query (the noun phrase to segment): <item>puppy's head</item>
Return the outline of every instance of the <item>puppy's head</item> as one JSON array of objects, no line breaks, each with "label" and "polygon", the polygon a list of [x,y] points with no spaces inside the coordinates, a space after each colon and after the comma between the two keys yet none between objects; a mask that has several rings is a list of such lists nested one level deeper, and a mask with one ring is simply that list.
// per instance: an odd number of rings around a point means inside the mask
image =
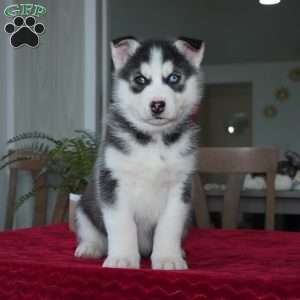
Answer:
[{"label": "puppy's head", "polygon": [[113,95],[114,105],[137,127],[147,131],[160,131],[172,127],[192,113],[193,107],[200,102],[201,94],[201,89],[200,66],[203,58],[204,50],[204,43],[195,39],[180,38],[173,42],[167,41],[147,41],[140,43],[135,38],[129,37],[116,40],[111,44],[113,61],[115,69],[114,74],[114,84]]}]

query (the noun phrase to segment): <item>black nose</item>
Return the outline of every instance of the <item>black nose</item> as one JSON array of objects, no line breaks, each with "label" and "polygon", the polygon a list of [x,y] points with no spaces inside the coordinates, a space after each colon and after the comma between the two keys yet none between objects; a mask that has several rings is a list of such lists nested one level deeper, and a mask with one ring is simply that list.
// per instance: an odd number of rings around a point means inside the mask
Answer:
[{"label": "black nose", "polygon": [[152,114],[154,115],[158,115],[162,113],[165,109],[165,102],[163,101],[152,101],[150,106],[151,108]]}]

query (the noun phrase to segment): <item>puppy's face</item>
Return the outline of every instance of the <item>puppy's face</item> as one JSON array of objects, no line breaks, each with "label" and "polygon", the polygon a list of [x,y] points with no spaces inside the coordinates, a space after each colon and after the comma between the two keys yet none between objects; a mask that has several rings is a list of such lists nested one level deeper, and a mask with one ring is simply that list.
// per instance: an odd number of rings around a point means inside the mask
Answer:
[{"label": "puppy's face", "polygon": [[173,43],[166,41],[151,41],[140,43],[132,38],[125,38],[112,43],[112,55],[115,67],[114,82],[114,94],[113,96],[115,104],[125,116],[139,128],[146,130],[155,131],[163,130],[174,125],[192,112],[193,107],[199,103],[201,90],[200,69],[200,65],[203,57],[204,47],[203,43],[193,40],[179,39]]}]

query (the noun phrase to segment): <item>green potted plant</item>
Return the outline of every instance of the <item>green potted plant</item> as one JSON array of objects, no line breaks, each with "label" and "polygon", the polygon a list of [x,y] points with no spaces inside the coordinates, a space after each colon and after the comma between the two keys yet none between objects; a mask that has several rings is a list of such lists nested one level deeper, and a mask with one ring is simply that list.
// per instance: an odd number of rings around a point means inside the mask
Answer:
[{"label": "green potted plant", "polygon": [[[39,188],[51,188],[70,195],[70,198],[78,200],[85,189],[95,161],[98,148],[98,142],[94,134],[84,130],[76,130],[74,137],[58,139],[42,132],[31,132],[18,135],[12,138],[8,141],[8,145],[14,145],[15,147],[0,158],[0,170],[20,160],[40,159],[44,161],[44,166],[38,176],[43,174],[50,175],[55,175],[57,179],[55,184],[51,184],[47,183],[47,185]],[[36,191],[32,190],[20,198],[18,202],[17,207],[21,206],[26,200],[34,196]]]}]

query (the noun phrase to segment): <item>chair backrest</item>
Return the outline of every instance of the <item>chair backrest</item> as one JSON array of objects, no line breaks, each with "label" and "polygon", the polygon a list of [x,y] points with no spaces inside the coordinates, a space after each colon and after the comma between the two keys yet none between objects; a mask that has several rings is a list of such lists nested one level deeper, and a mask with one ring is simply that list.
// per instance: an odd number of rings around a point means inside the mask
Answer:
[{"label": "chair backrest", "polygon": [[[35,190],[35,198],[33,212],[33,218],[32,225],[37,226],[46,225],[46,220],[48,201],[48,189],[43,187],[47,186],[47,179],[45,175],[38,176],[45,165],[45,161],[39,158],[24,160],[19,158],[30,157],[34,157],[33,153],[29,151],[17,151],[10,159],[15,162],[9,165],[9,186],[6,212],[5,229],[11,229],[13,226],[13,222],[16,204],[16,198],[18,171],[26,171],[31,174],[33,181],[33,190]],[[60,223],[64,222],[64,218],[68,207],[68,196],[63,192],[58,193],[51,223]]]},{"label": "chair backrest", "polygon": [[239,212],[239,201],[244,175],[247,173],[262,173],[266,174],[266,208],[265,229],[274,229],[275,217],[275,188],[274,184],[279,156],[279,150],[275,147],[236,147],[232,148],[212,147],[200,147],[199,151],[195,174],[193,180],[193,201],[195,209],[196,220],[198,227],[209,227],[210,222],[209,217],[207,201],[204,188],[201,179],[200,174],[204,173],[209,174],[228,174],[227,188],[224,194],[224,204],[222,220],[222,228],[237,228]]},{"label": "chair backrest", "polygon": [[18,151],[11,156],[11,161],[15,162],[9,165],[9,186],[7,202],[6,214],[5,229],[11,229],[13,225],[13,221],[16,204],[16,195],[17,185],[18,171],[28,171],[31,175],[33,179],[34,183],[33,189],[36,190],[36,201],[34,202],[33,217],[33,226],[42,225],[46,223],[47,196],[47,191],[39,187],[46,185],[45,176],[41,176],[36,180],[34,180],[42,170],[44,163],[41,159],[36,159],[24,160],[20,158],[31,157],[33,152],[27,151]]}]

